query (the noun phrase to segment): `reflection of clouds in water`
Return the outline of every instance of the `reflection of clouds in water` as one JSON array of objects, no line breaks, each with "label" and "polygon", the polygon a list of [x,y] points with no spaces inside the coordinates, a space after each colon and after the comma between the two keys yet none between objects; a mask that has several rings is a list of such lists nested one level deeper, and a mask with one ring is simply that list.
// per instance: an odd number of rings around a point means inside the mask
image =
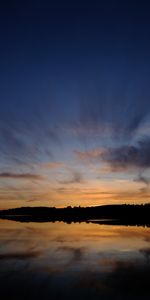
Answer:
[{"label": "reflection of clouds in water", "polygon": [[[149,239],[150,230],[146,228],[137,228],[110,226],[103,226],[91,224],[75,224],[67,225],[62,223],[50,224],[19,224],[11,230],[7,227],[8,231],[2,228],[3,234],[0,235],[0,244],[9,240],[9,243],[0,249],[0,271],[1,293],[3,299],[27,300],[34,299],[46,300],[53,299],[76,299],[109,300],[113,299],[118,300],[135,300],[148,300],[150,296],[149,277],[150,279],[150,263],[148,257],[150,256]],[[126,243],[128,247],[125,249]]]},{"label": "reflection of clouds in water", "polygon": [[31,251],[33,252],[23,252],[7,253],[0,253],[0,260],[1,260],[16,259],[14,260],[19,259],[27,259],[37,257],[40,255],[40,252],[36,251]]},{"label": "reflection of clouds in water", "polygon": [[89,230],[87,231],[85,230],[83,234],[84,237],[93,241],[97,240],[101,238],[106,239],[115,239],[120,237],[121,238],[138,238],[143,239],[147,242],[150,242],[150,236],[149,238],[150,229],[148,228],[132,226],[132,227],[123,226],[107,225],[95,224],[95,229],[91,227],[94,225],[93,223],[92,226],[89,226]]},{"label": "reflection of clouds in water", "polygon": [[146,236],[148,237],[145,237],[145,241],[149,243],[150,243],[150,236]]},{"label": "reflection of clouds in water", "polygon": [[64,247],[60,247],[56,250],[59,251],[63,251],[67,252],[66,251],[72,254],[72,259],[71,261],[75,263],[76,262],[78,262],[82,260],[85,254],[85,248],[77,248],[69,246],[62,246]]},{"label": "reflection of clouds in water", "polygon": [[150,248],[142,248],[144,249],[140,249],[139,252],[144,255],[148,262],[150,259]]},{"label": "reflection of clouds in water", "polygon": [[114,263],[114,267],[112,271],[106,274],[105,273],[101,274],[98,272],[87,272],[82,275],[78,283],[77,288],[88,290],[88,289],[92,292],[96,291],[99,296],[104,297],[104,299],[149,299],[150,295],[149,279],[150,273],[150,265],[136,261],[129,262],[115,261]]},{"label": "reflection of clouds in water", "polygon": [[8,259],[10,259],[14,254],[14,258],[16,254],[16,258],[17,260],[17,256],[21,258],[22,257],[27,257],[33,254],[39,254],[43,252],[43,248],[40,242],[39,237],[40,236],[42,236],[40,230],[31,226],[28,226],[24,225],[19,227],[17,223],[17,227],[11,228],[11,225],[13,225],[13,223],[9,224],[8,222],[9,227],[7,228],[1,228],[0,239],[0,260],[1,258],[6,256],[6,260],[7,258],[7,253],[8,255]]},{"label": "reflection of clouds in water", "polygon": [[95,300],[100,299],[141,299],[149,299],[150,295],[149,279],[150,277],[150,264],[147,264],[146,260],[142,262],[139,260],[124,262],[115,260],[112,272],[102,272],[100,267],[99,270],[90,269],[85,272],[80,270],[78,273],[70,272],[61,268],[50,268],[38,270],[23,270],[19,272],[14,271],[12,275],[7,274],[7,278],[1,278],[2,287],[1,290],[1,294],[8,298],[12,299],[12,295],[16,299],[71,299],[91,299]]}]

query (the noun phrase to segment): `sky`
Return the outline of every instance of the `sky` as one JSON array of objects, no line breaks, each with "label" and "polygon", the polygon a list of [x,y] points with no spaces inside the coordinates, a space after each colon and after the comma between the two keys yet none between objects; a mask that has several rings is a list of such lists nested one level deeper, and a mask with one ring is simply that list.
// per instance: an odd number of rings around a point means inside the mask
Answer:
[{"label": "sky", "polygon": [[90,206],[106,204],[127,203],[148,203],[150,196],[150,47],[150,1],[47,1],[43,0],[11,1],[1,1],[0,8],[0,178],[0,209],[12,207],[29,206]]}]

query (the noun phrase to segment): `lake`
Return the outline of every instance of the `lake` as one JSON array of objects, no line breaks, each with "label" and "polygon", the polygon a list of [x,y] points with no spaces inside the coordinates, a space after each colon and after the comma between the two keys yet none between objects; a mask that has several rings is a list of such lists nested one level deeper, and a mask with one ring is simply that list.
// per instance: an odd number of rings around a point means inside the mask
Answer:
[{"label": "lake", "polygon": [[87,299],[142,299],[150,299],[150,228],[133,226],[116,226],[87,223],[73,223],[69,224],[61,222],[33,223],[23,223],[12,221],[0,220],[0,292],[2,300],[9,299]]}]

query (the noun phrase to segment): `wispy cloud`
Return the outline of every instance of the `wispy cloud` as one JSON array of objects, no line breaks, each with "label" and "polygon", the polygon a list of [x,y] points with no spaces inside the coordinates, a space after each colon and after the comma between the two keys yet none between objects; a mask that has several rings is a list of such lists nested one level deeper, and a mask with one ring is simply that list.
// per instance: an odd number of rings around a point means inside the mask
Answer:
[{"label": "wispy cloud", "polygon": [[43,178],[42,176],[38,174],[26,173],[15,173],[7,172],[3,172],[1,173],[0,174],[0,178],[20,179],[24,179],[31,180],[29,179],[33,180],[31,179],[36,180],[42,180]]},{"label": "wispy cloud", "polygon": [[86,163],[94,162],[98,162],[101,158],[103,153],[104,153],[105,150],[101,148],[96,148],[98,149],[94,149],[89,151],[85,151],[75,150],[74,152],[77,158],[83,162]]},{"label": "wispy cloud", "polygon": [[53,162],[49,162],[39,165],[43,168],[48,169],[53,169],[51,170],[55,169],[58,169],[64,167],[64,163],[57,161]]},{"label": "wispy cloud", "polygon": [[102,155],[102,160],[108,163],[112,168],[112,170],[116,171],[130,169],[134,168],[141,169],[146,169],[150,167],[150,137],[148,137],[144,139],[139,141],[136,145],[123,146],[114,148],[110,148],[105,151]]},{"label": "wispy cloud", "polygon": [[[100,148],[94,149],[90,151],[83,151],[75,150],[74,152],[77,158],[84,162],[92,161],[93,162],[98,163],[102,162],[107,164],[111,167],[111,171],[123,171],[131,169],[140,169],[142,170],[150,168],[150,137],[147,137],[132,145],[123,145],[119,147]],[[142,176],[141,179],[142,181]]]},{"label": "wispy cloud", "polygon": [[76,171],[72,171],[71,174],[70,178],[69,178],[65,180],[59,181],[59,183],[64,184],[80,184],[84,182],[83,176],[80,172]]},{"label": "wispy cloud", "polygon": [[148,187],[150,183],[150,181],[147,177],[140,173],[139,172],[137,179],[136,177],[135,181],[144,183],[144,184]]}]

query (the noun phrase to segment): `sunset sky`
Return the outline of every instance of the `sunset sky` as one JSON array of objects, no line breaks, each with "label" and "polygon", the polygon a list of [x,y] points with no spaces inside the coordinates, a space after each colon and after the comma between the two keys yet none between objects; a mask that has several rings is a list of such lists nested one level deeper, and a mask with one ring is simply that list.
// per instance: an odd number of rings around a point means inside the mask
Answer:
[{"label": "sunset sky", "polygon": [[99,1],[55,1],[37,0],[17,1],[1,1],[0,8],[0,137],[0,209],[12,207],[29,206],[88,206],[115,203],[148,203],[150,198],[150,5],[149,1],[113,1],[109,0]]}]

